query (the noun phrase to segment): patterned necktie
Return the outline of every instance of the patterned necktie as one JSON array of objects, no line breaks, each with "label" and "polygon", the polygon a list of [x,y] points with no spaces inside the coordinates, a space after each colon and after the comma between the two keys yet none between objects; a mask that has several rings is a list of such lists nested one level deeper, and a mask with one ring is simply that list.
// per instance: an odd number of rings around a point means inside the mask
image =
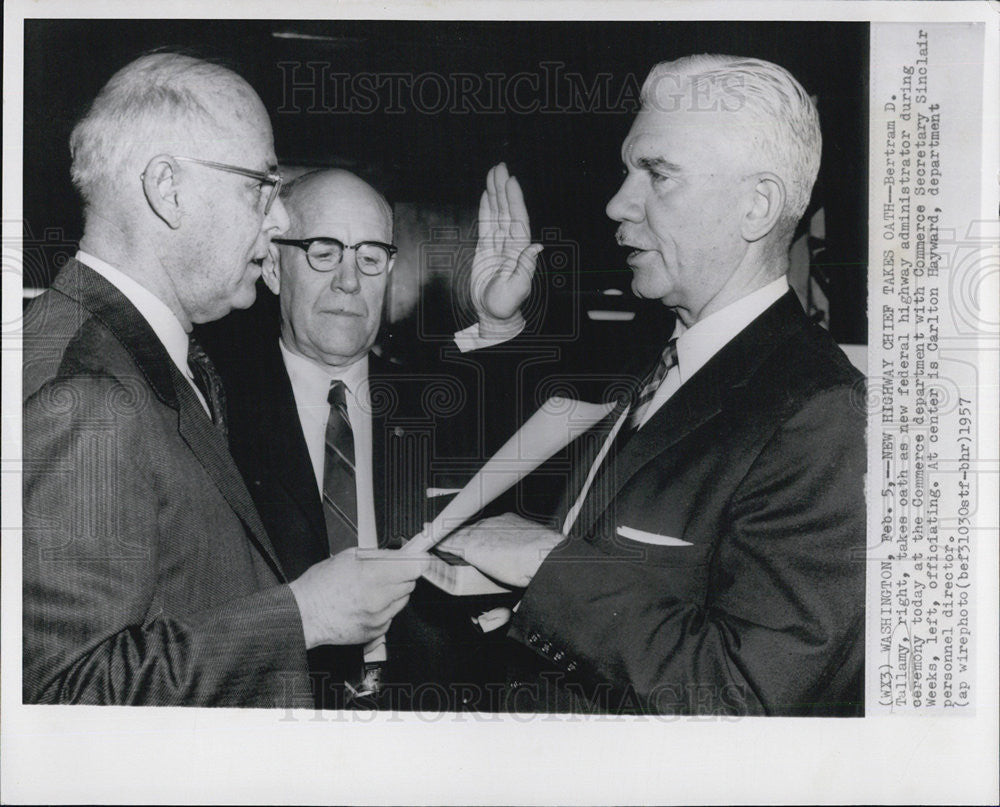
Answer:
[{"label": "patterned necktie", "polygon": [[228,433],[226,418],[226,398],[221,378],[211,360],[193,336],[189,334],[189,344],[187,358],[195,383],[208,405],[212,422],[226,438]]},{"label": "patterned necktie", "polygon": [[633,404],[630,422],[633,428],[638,427],[648,405],[670,369],[677,365],[677,355],[676,338],[672,338],[668,342],[658,361],[641,386]]},{"label": "patterned necktie", "polygon": [[346,548],[356,546],[358,541],[358,516],[354,443],[353,434],[346,406],[346,387],[342,381],[333,381],[328,396],[330,407],[326,431],[325,456],[323,486],[323,506],[331,555],[335,554]]}]

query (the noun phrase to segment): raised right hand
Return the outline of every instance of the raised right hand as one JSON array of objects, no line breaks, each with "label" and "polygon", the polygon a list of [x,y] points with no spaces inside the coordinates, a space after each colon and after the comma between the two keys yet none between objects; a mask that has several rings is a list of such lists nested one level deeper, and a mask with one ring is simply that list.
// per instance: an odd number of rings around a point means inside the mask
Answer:
[{"label": "raised right hand", "polygon": [[506,165],[501,162],[488,171],[485,190],[480,201],[478,216],[478,237],[470,283],[470,293],[479,319],[481,335],[510,336],[524,324],[520,308],[530,293],[538,256],[543,245],[530,243],[530,227],[527,210],[519,182],[508,173]]},{"label": "raised right hand", "polygon": [[290,585],[301,615],[307,649],[323,644],[342,645],[364,644],[386,633],[393,617],[405,606],[418,578],[425,571],[428,560],[426,555],[405,555],[393,550],[359,550],[352,547],[312,566]]}]

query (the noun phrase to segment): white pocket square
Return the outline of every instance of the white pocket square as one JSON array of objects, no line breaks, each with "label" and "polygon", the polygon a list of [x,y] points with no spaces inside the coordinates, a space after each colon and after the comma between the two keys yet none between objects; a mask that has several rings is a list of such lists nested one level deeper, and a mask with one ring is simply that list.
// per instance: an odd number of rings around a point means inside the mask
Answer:
[{"label": "white pocket square", "polygon": [[671,536],[653,533],[640,530],[625,526],[619,526],[617,529],[617,534],[628,539],[643,543],[664,546],[673,546],[677,547],[692,546],[693,543]]},{"label": "white pocket square", "polygon": [[428,498],[432,498],[458,494],[463,488],[447,488],[429,487],[426,491],[426,495]]}]

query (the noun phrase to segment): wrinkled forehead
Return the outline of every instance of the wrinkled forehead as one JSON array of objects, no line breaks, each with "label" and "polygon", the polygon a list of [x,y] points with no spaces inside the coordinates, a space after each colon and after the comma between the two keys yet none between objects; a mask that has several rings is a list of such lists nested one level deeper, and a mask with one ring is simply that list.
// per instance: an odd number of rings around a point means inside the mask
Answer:
[{"label": "wrinkled forehead", "polygon": [[647,105],[640,110],[622,145],[621,152],[622,161],[628,165],[641,160],[660,160],[680,165],[710,160],[722,167],[741,164],[747,160],[746,146],[752,135],[744,115],[732,110],[718,109],[673,109]]},{"label": "wrinkled forehead", "polygon": [[304,238],[324,236],[336,238],[348,244],[364,240],[392,241],[391,221],[388,212],[380,198],[368,189],[351,183],[324,183],[293,196],[288,206],[295,236]]}]

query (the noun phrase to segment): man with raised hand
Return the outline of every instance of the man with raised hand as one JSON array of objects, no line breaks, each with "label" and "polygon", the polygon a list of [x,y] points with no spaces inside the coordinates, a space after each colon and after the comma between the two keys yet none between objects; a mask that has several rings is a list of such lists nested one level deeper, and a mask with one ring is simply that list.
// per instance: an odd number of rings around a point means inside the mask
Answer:
[{"label": "man with raised hand", "polygon": [[[326,557],[353,548],[395,547],[419,532],[446,496],[445,477],[452,492],[485,458],[481,378],[462,353],[503,344],[523,328],[520,305],[529,292],[538,245],[529,248],[527,216],[518,184],[502,163],[489,171],[480,207],[480,238],[470,282],[479,320],[442,351],[445,359],[417,369],[396,365],[374,350],[395,258],[392,209],[382,194],[355,175],[340,169],[319,169],[298,177],[281,191],[291,222],[286,236],[275,239],[275,261],[264,264],[263,281],[279,300],[275,317],[265,301],[246,318],[234,317],[205,334],[225,380],[229,400],[231,448],[286,572],[293,577]],[[347,639],[318,647],[309,654],[317,707],[334,708],[362,701],[365,705],[438,708],[441,694],[457,709],[462,699],[450,688],[481,681],[483,663],[475,658],[481,642],[464,601],[447,596],[424,581],[388,636],[368,645]],[[490,428],[502,440],[517,425],[503,413],[491,418]]]}]

